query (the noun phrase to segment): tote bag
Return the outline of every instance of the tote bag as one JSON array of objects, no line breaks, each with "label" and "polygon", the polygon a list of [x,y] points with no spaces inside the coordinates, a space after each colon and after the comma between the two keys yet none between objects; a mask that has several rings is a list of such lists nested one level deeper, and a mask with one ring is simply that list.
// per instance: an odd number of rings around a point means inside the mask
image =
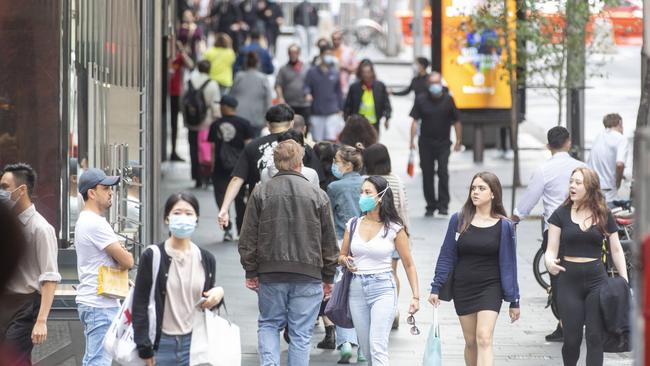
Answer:
[{"label": "tote bag", "polygon": [[434,316],[433,323],[430,330],[428,337],[424,354],[423,362],[423,366],[442,366],[442,353],[441,348],[440,329],[438,317],[438,311],[437,307],[434,307]]},{"label": "tote bag", "polygon": [[[343,328],[354,328],[354,327],[349,307],[349,289],[352,278],[352,273],[346,268],[342,268],[343,278],[335,285],[331,296],[327,304],[324,312],[327,317],[336,325]],[[351,244],[352,238],[356,229],[358,218],[354,217],[350,224],[350,231],[348,237],[348,241],[351,255]]]},{"label": "tote bag", "polygon": [[[103,346],[105,350],[112,358],[116,362],[122,365],[136,366],[145,365],[144,359],[140,359],[134,339],[134,333],[132,321],[132,307],[134,292],[134,287],[131,287],[130,291],[123,302],[119,312],[111,324],[106,334],[103,342]],[[156,332],[156,313],[154,297],[156,284],[156,279],[159,271],[160,259],[160,252],[157,245],[152,245],[148,247],[153,251],[152,266],[152,286],[150,293],[148,310],[149,326],[149,336],[153,344],[155,340]]]},{"label": "tote bag", "polygon": [[[194,314],[192,336],[190,348],[190,366],[241,366],[241,350],[240,331],[238,326],[226,319],[221,317],[216,311],[197,309]],[[225,308],[225,302],[222,306]]]}]

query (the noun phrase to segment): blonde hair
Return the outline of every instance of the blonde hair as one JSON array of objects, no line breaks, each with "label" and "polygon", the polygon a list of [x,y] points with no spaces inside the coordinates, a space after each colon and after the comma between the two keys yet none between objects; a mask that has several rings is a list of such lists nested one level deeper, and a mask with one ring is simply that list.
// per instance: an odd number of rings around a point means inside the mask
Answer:
[{"label": "blonde hair", "polygon": [[273,153],[275,167],[281,171],[289,171],[295,169],[301,165],[304,154],[304,148],[294,140],[286,140],[281,142],[274,148]]}]

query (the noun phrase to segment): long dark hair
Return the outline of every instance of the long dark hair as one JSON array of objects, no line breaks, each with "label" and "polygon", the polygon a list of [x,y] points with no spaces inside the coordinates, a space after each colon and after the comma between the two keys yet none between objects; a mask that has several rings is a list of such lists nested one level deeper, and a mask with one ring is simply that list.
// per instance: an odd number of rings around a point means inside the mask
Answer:
[{"label": "long dark hair", "polygon": [[383,237],[386,237],[390,228],[391,223],[400,224],[404,229],[406,234],[409,235],[408,231],[394,204],[394,196],[392,190],[389,186],[388,182],[384,177],[378,176],[370,176],[364,180],[370,183],[374,186],[378,193],[384,192],[383,196],[380,203],[379,215],[380,219],[384,226],[384,232]]},{"label": "long dark hair", "polygon": [[321,180],[320,185],[321,189],[326,190],[330,183],[337,180],[333,175],[331,171],[332,162],[336,155],[338,149],[338,145],[333,144],[332,142],[326,141],[321,141],[314,145],[313,149],[320,161],[323,172],[325,176],[325,180]]},{"label": "long dark hair", "polygon": [[[587,208],[591,213],[592,224],[595,224],[603,234],[612,234],[607,232],[608,210],[604,196],[600,188],[600,183],[598,174],[594,171],[588,168],[581,167],[574,169],[571,175],[572,177],[576,172],[580,172],[583,176],[583,184],[585,187],[586,192],[585,197],[576,209]],[[571,208],[574,203],[569,196],[561,205]]]},{"label": "long dark hair", "polygon": [[364,164],[368,175],[389,175],[391,172],[391,162],[390,155],[386,146],[380,143],[376,143],[366,148],[363,153]]},{"label": "long dark hair", "polygon": [[459,219],[459,227],[458,232],[462,234],[469,228],[476,212],[476,208],[473,203],[471,197],[472,192],[471,187],[474,182],[477,178],[481,179],[488,185],[494,196],[491,207],[491,216],[497,218],[505,218],[507,215],[502,200],[502,186],[497,176],[490,172],[479,172],[472,178],[469,189],[468,197],[462,209]]}]

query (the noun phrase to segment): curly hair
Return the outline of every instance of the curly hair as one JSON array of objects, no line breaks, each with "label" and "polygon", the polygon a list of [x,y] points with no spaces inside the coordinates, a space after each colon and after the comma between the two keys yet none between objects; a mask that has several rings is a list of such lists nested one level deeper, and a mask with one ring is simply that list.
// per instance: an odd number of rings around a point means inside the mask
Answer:
[{"label": "curly hair", "polygon": [[365,117],[355,114],[348,117],[344,127],[339,135],[339,142],[345,145],[354,146],[358,143],[360,143],[364,146],[370,146],[378,142],[378,135],[376,130]]}]

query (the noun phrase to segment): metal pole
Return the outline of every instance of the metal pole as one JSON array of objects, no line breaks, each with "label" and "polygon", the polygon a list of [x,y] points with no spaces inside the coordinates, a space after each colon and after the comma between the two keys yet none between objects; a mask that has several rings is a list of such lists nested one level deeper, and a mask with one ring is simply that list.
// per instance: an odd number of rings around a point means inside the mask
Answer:
[{"label": "metal pole", "polygon": [[395,9],[396,1],[388,1],[388,5],[386,13],[387,25],[387,56],[397,56],[399,49],[397,34],[397,20],[395,16]]},{"label": "metal pole", "polygon": [[423,0],[412,0],[412,26],[413,48],[413,57],[414,61],[417,57],[423,56],[423,18],[422,14],[423,8]]}]

